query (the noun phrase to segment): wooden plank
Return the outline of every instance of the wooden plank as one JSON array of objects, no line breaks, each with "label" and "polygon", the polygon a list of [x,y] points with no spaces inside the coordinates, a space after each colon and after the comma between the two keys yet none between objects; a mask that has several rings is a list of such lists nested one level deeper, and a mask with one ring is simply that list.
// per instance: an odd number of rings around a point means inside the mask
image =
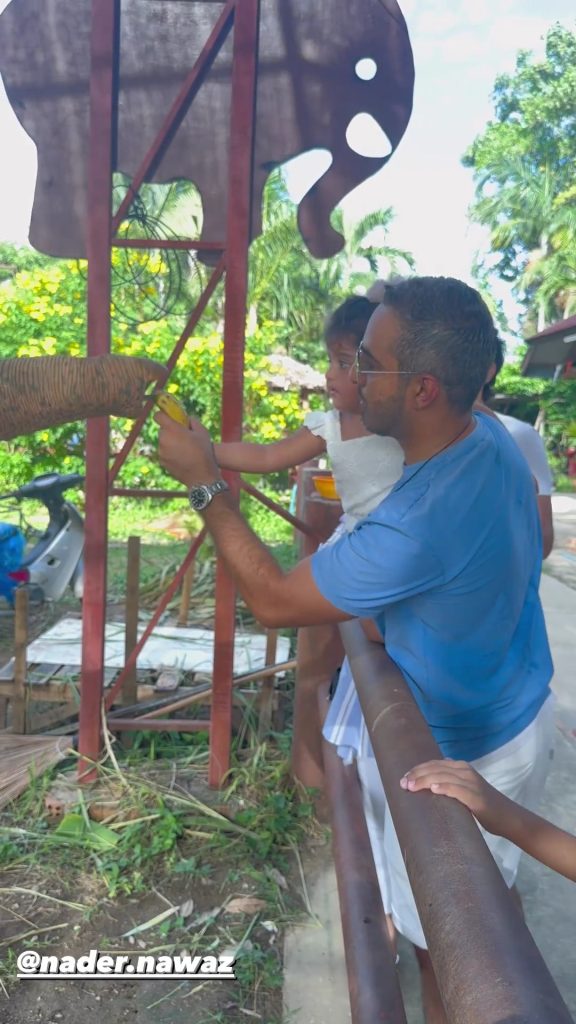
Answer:
[{"label": "wooden plank", "polygon": [[15,592],[14,643],[14,674],[11,724],[14,732],[20,734],[26,734],[27,690],[26,684],[27,662],[28,624],[28,590],[24,587],[19,587]]},{"label": "wooden plank", "polygon": [[[128,539],[125,617],[126,630],[125,635],[125,663],[127,662],[138,640],[138,628],[140,573],[140,537],[131,535]],[[136,663],[125,676],[120,696],[120,703],[125,706],[134,704],[137,699],[137,672]]]},{"label": "wooden plank", "polygon": [[195,561],[192,561],[186,571],[183,579],[181,595],[178,618],[177,622],[179,626],[187,626],[189,618],[190,606],[192,589],[195,571]]},{"label": "wooden plank", "polygon": [[[263,680],[257,704],[259,713],[258,728],[258,737],[261,741],[270,732],[272,716],[272,707],[274,694],[275,676],[271,676]],[[265,656],[265,666],[275,665],[276,659],[278,633],[277,629],[269,629],[267,633]]]},{"label": "wooden plank", "polygon": [[73,717],[77,717],[79,712],[79,704],[70,702],[66,704],[59,704],[55,707],[46,710],[41,712],[29,711],[28,716],[28,731],[32,733],[42,731],[63,723],[67,720]]},{"label": "wooden plank", "polygon": [[[45,684],[45,686],[36,686],[32,692],[32,699],[40,701],[59,701],[61,702],[70,700],[77,691],[67,682],[57,683],[52,683]],[[4,696],[13,701],[16,695],[16,681],[9,683],[5,682],[0,684],[0,697]],[[27,695],[27,699],[30,699],[31,691],[30,687],[26,686]]]},{"label": "wooden plank", "polygon": [[29,686],[44,685],[53,679],[53,677],[59,673],[63,666],[61,665],[45,663],[39,663],[28,667],[28,671],[27,682]]}]

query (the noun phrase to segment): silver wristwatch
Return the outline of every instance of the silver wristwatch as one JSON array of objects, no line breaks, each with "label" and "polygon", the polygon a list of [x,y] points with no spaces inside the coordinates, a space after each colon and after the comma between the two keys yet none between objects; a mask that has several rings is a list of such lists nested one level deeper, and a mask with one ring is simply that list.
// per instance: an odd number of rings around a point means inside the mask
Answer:
[{"label": "silver wristwatch", "polygon": [[197,512],[205,510],[215,496],[225,491],[229,490],[229,485],[223,480],[218,480],[211,484],[203,484],[192,487],[189,493],[189,499],[192,509]]}]

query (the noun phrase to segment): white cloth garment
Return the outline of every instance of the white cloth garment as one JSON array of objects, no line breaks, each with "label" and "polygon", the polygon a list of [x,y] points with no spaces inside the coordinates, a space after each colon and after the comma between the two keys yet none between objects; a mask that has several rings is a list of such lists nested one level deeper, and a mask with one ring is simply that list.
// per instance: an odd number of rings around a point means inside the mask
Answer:
[{"label": "white cloth garment", "polygon": [[542,496],[550,496],[553,491],[553,478],[551,469],[549,465],[545,446],[541,436],[533,426],[514,417],[497,413],[497,417],[511,435],[524,456],[538,485],[538,493]]},{"label": "white cloth garment", "polygon": [[[419,948],[427,948],[398,840],[391,818],[377,766],[374,757],[359,757],[357,763],[362,790],[365,815],[384,906],[387,913],[391,914],[396,929]],[[536,811],[541,800],[553,753],[554,739],[554,697],[550,696],[542,707],[534,721],[516,737],[499,749],[471,763],[474,768],[495,788],[528,809]],[[522,851],[507,840],[480,830],[509,888],[514,884]]]},{"label": "white cloth garment", "polygon": [[351,531],[359,520],[367,515],[385,498],[402,474],[404,459],[402,448],[394,438],[368,435],[348,440],[342,440],[339,414],[335,409],[325,412],[310,412],[303,423],[312,433],[323,438],[326,442],[327,454],[331,462],[336,488],[342,504],[346,529]]}]

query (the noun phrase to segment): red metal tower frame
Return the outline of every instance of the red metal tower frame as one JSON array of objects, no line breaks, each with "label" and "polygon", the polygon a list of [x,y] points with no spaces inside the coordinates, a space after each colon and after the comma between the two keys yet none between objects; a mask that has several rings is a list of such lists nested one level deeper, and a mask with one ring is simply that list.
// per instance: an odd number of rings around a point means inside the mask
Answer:
[{"label": "red metal tower frame", "polygon": [[[120,54],[120,0],[92,0],[87,250],[88,258],[88,355],[100,355],[110,351],[111,253],[115,246],[209,250],[219,252],[219,260],[167,363],[171,371],[221,278],[225,274],[225,311],[222,401],[222,440],[235,441],[242,436],[243,385],[248,256],[250,237],[255,114],[260,0],[227,0],[210,35],[146,154],[116,215],[112,210],[112,177],[117,147],[117,100]],[[227,230],[227,239],[207,242],[117,238],[117,230],[139,188],[159,164],[181,122],[206,77],[225,39],[233,31],[232,98],[230,119]],[[127,492],[112,485],[142,426],[144,417],[135,425],[121,453],[109,470],[109,426],[107,418],[90,421],[87,434],[85,587],[79,747],[81,776],[85,781],[93,777],[101,749],[102,712],[104,693],[104,644],[106,613],[108,495]],[[210,729],[209,782],[218,786],[229,767],[236,595],[234,587],[221,562],[217,567],[212,711],[209,725],[192,721],[163,723],[162,728]],[[121,674],[106,696],[105,704],[108,709],[160,614],[159,608]],[[162,602],[164,608],[182,580],[204,537],[197,537]],[[236,496],[240,485],[236,474],[227,474]],[[139,728],[149,727],[141,719]]]}]

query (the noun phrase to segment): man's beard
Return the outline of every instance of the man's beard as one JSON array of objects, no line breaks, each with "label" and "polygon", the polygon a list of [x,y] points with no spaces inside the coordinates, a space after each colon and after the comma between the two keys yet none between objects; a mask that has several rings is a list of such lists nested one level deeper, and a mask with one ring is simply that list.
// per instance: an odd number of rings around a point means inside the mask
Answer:
[{"label": "man's beard", "polygon": [[404,393],[390,396],[377,403],[373,401],[368,404],[361,396],[361,414],[363,422],[367,430],[376,435],[393,437],[400,442],[403,433],[404,413]]}]

